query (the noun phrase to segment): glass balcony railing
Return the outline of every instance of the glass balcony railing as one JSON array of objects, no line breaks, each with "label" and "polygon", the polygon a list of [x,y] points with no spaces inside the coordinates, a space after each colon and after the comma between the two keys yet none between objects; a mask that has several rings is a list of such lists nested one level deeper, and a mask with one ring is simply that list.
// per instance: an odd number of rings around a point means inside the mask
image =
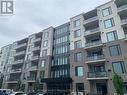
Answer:
[{"label": "glass balcony railing", "polygon": [[121,6],[118,8],[118,12],[125,10],[127,10],[127,4],[122,6]]},{"label": "glass balcony railing", "polygon": [[107,72],[105,71],[101,72],[88,72],[88,78],[96,78],[107,77]]},{"label": "glass balcony railing", "polygon": [[100,31],[100,29],[99,28],[95,28],[95,29],[85,31],[85,36],[95,33],[101,32]]},{"label": "glass balcony railing", "polygon": [[26,51],[22,51],[20,52],[15,52],[15,56],[24,55]]},{"label": "glass balcony railing", "polygon": [[97,18],[99,17],[95,16],[94,17],[84,20],[84,24],[90,23],[99,19]]},{"label": "glass balcony railing", "polygon": [[100,41],[96,41],[94,42],[87,43],[86,42],[85,47],[88,47],[100,45],[103,43]]},{"label": "glass balcony railing", "polygon": [[26,80],[31,81],[35,81],[36,79],[36,77],[32,76],[26,78],[28,79]]},{"label": "glass balcony railing", "polygon": [[91,56],[86,58],[86,61],[95,61],[105,59],[104,55],[98,55],[96,56]]},{"label": "glass balcony railing", "polygon": [[121,21],[122,25],[127,24],[127,19],[122,19]]}]

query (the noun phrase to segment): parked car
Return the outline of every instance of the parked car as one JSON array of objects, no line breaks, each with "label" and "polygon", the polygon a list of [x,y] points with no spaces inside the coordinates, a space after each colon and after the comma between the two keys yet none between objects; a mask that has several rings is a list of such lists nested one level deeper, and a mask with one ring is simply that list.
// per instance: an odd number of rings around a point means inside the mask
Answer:
[{"label": "parked car", "polygon": [[28,95],[26,93],[22,92],[14,92],[9,95]]},{"label": "parked car", "polygon": [[0,92],[3,92],[7,94],[11,94],[13,91],[14,90],[8,89],[0,89]]},{"label": "parked car", "polygon": [[46,93],[44,92],[39,92],[34,95],[46,95]]}]

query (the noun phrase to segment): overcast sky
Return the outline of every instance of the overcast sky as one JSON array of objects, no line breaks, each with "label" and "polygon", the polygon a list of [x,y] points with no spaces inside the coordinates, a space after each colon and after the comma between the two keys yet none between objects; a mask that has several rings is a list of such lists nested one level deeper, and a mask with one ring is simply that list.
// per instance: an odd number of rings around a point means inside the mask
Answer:
[{"label": "overcast sky", "polygon": [[69,17],[70,18],[83,12],[86,12],[93,9],[102,4],[111,0],[15,0],[14,2],[15,4],[14,9],[15,7],[15,11],[13,16],[0,16],[0,47],[2,47],[5,45],[13,43],[15,41],[19,40],[32,34],[40,31],[51,26],[55,27],[65,23],[69,21]]}]

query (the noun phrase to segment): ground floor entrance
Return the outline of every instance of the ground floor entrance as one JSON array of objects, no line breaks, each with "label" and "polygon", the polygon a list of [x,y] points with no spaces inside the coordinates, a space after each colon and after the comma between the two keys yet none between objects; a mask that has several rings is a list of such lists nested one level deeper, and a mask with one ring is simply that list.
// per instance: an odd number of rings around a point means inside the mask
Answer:
[{"label": "ground floor entrance", "polygon": [[70,91],[71,85],[72,80],[69,78],[60,78],[50,79],[51,78],[42,80],[42,82],[45,82],[47,86],[47,91],[48,95],[70,95]]},{"label": "ground floor entrance", "polygon": [[96,86],[97,94],[102,95],[107,95],[107,84],[105,83],[96,83]]}]

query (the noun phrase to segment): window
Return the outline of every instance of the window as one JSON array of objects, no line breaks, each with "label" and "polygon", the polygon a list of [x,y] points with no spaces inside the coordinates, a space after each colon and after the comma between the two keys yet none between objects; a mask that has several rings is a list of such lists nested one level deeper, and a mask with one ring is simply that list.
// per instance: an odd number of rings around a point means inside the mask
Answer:
[{"label": "window", "polygon": [[42,56],[46,56],[47,54],[47,50],[43,50],[42,52]]},{"label": "window", "polygon": [[113,18],[110,19],[106,20],[105,19],[104,24],[106,29],[109,28],[113,27],[114,26],[115,26]]},{"label": "window", "polygon": [[72,23],[74,23],[74,27],[80,26],[81,22],[80,23],[80,19],[76,20]]},{"label": "window", "polygon": [[49,46],[48,45],[48,40],[47,40],[43,42],[43,47]]},{"label": "window", "polygon": [[77,77],[78,75],[79,77],[83,76],[83,72],[84,73],[83,67],[76,67],[75,73]]},{"label": "window", "polygon": [[111,57],[112,56],[117,56],[121,55],[121,52],[120,45],[113,45],[115,46],[110,46],[109,49]]},{"label": "window", "polygon": [[75,37],[80,37],[81,35],[81,30],[78,30],[74,31],[74,37],[77,38]]},{"label": "window", "polygon": [[42,60],[41,67],[44,67],[46,62],[46,60]]},{"label": "window", "polygon": [[46,38],[48,38],[49,34],[48,32],[44,32],[44,33],[43,37]]},{"label": "window", "polygon": [[77,41],[74,43],[75,48],[81,48],[82,46],[81,40]]},{"label": "window", "polygon": [[113,67],[114,73],[121,74],[125,73],[126,72],[125,65],[123,61],[118,61],[120,62],[113,62]]},{"label": "window", "polygon": [[115,31],[111,31],[113,32],[108,32],[107,35],[107,40],[109,41],[113,41],[118,39],[117,32]]},{"label": "window", "polygon": [[127,93],[127,82],[125,82],[123,83],[124,89],[124,93]]},{"label": "window", "polygon": [[110,7],[103,9],[102,12],[103,17],[107,16],[111,14],[112,14],[111,7]]},{"label": "window", "polygon": [[74,59],[77,63],[78,62],[82,61],[82,53],[80,51],[79,53],[75,53],[74,55]]}]

